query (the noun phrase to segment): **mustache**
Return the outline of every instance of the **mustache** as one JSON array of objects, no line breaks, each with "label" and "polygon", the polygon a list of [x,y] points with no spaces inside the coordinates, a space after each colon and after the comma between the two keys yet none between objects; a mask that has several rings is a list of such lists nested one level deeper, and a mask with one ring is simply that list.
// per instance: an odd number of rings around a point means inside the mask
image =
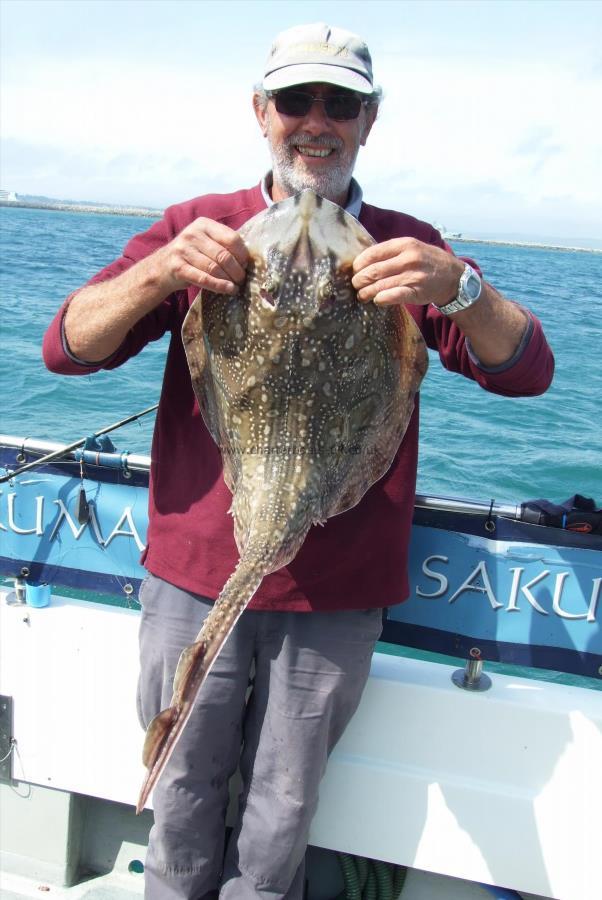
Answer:
[{"label": "mustache", "polygon": [[313,136],[309,134],[301,133],[288,136],[285,141],[286,146],[298,147],[309,146],[333,149],[341,149],[343,145],[343,141],[333,136],[325,135]]}]

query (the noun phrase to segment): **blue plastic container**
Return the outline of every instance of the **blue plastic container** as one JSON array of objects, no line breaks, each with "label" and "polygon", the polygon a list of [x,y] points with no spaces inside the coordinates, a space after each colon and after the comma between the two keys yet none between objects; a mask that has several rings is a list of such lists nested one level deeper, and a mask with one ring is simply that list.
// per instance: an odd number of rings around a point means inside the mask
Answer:
[{"label": "blue plastic container", "polygon": [[25,592],[27,605],[38,608],[46,607],[50,604],[51,594],[51,588],[49,584],[45,583],[35,584],[37,583],[27,583]]}]

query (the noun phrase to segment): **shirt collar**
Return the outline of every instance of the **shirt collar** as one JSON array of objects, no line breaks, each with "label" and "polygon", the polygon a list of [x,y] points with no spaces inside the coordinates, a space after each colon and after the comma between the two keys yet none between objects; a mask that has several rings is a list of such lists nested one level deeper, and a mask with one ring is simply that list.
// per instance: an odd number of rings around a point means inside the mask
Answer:
[{"label": "shirt collar", "polygon": [[[344,210],[357,219],[359,218],[363,197],[363,192],[358,182],[352,177],[350,184],[347,204]],[[272,185],[272,174],[271,169],[264,177],[261,182],[261,189],[264,201],[269,208],[274,202],[270,195],[270,189]]]}]

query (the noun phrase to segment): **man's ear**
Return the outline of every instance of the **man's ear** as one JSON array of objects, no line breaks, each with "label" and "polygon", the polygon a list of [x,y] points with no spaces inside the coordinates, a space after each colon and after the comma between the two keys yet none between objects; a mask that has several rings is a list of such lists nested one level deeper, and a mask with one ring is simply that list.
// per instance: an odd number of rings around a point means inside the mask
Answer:
[{"label": "man's ear", "polygon": [[365,146],[369,135],[378,113],[378,105],[374,104],[365,108],[365,116],[360,143]]},{"label": "man's ear", "polygon": [[255,114],[263,135],[265,138],[267,135],[267,104],[263,104],[263,98],[257,93],[253,93],[253,106]]}]

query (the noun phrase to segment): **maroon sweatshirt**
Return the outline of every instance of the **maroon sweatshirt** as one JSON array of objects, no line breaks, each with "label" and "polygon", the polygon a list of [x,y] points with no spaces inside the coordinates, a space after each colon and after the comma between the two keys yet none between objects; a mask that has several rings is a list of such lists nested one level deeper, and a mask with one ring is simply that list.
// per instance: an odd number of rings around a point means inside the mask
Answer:
[{"label": "maroon sweatshirt", "polygon": [[[101,364],[87,365],[72,358],[63,340],[62,323],[69,297],[54,319],[44,338],[43,352],[46,366],[56,373],[77,375],[117,367],[169,330],[172,334],[152,446],[148,543],[141,560],[149,571],[179,587],[215,599],[238,561],[231,516],[227,515],[232,496],[224,484],[220,452],[205,427],[196,402],[181,339],[182,320],[199,289],[191,287],[171,295],[135,325],[115,354]],[[418,444],[418,403],[404,439],[389,472],[368,491],[357,507],[329,520],[324,527],[312,527],[297,557],[287,566],[265,578],[250,606],[255,609],[310,611],[390,606],[408,597],[407,556],[415,493]],[[479,365],[457,325],[431,306],[408,306],[429,347],[438,351],[444,367],[476,380],[484,389],[507,396],[535,395],[546,390],[553,375],[553,358],[540,325],[534,317],[515,357],[505,366],[489,370]],[[167,209],[162,220],[128,242],[123,255],[92,278],[90,284],[111,279],[171,240],[198,216],[208,217],[237,229],[266,206],[259,186],[230,194],[203,196]],[[410,216],[362,204],[359,220],[377,242],[406,235],[448,249],[435,228]]]}]

